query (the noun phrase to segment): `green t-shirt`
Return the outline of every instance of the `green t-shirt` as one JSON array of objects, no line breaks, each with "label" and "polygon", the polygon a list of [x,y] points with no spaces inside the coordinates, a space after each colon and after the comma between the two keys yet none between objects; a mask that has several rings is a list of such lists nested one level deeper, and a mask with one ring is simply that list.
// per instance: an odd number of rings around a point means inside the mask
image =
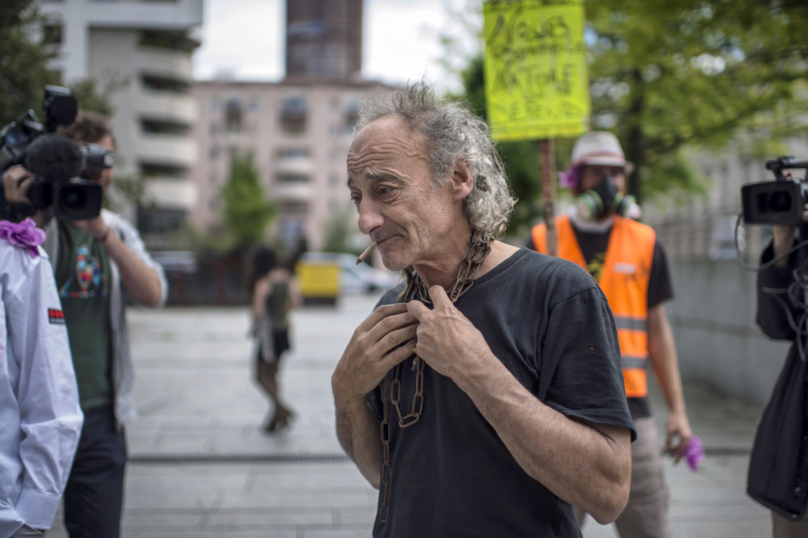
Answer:
[{"label": "green t-shirt", "polygon": [[64,314],[77,381],[81,408],[87,410],[112,404],[113,396],[110,369],[111,362],[110,299],[111,274],[108,256],[103,247],[89,234],[68,223],[59,222],[59,244],[56,268],[56,281]]}]

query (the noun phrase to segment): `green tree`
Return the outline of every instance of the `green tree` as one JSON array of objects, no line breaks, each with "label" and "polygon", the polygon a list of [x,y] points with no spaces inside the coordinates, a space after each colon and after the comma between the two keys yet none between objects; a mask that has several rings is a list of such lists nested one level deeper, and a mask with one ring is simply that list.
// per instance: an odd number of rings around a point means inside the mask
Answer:
[{"label": "green tree", "polygon": [[259,173],[253,161],[252,153],[241,155],[235,153],[231,155],[229,176],[221,191],[224,202],[223,216],[226,228],[240,248],[248,248],[258,244],[263,240],[265,229],[274,217],[276,210],[275,205],[266,200],[264,192],[259,182]]},{"label": "green tree", "polygon": [[[808,41],[801,35],[808,24],[808,3],[797,0],[702,1],[690,0],[606,0],[586,3],[593,129],[614,131],[619,137],[629,159],[637,165],[628,187],[639,198],[676,189],[701,193],[705,187],[684,154],[690,148],[719,150],[731,143],[735,149],[757,155],[770,150],[787,136],[804,136],[808,109],[805,84],[808,74]],[[540,192],[537,151],[533,142],[501,143],[499,149],[519,200],[510,229],[524,225],[538,214]],[[479,112],[485,109],[483,52],[469,58],[461,73],[464,89],[462,96]],[[568,164],[573,139],[557,139],[555,156],[559,170]],[[444,36],[444,45],[449,51],[451,42]]]},{"label": "green tree", "polygon": [[698,186],[681,151],[688,147],[719,149],[732,142],[751,147],[804,132],[806,108],[805,81],[808,76],[808,42],[804,38],[804,29],[808,23],[808,3],[796,0],[705,1],[685,0],[606,0],[587,3],[591,87],[594,127],[612,129],[622,141],[628,158],[638,166],[629,179],[629,188],[637,197],[677,186],[691,189]]},{"label": "green tree", "polygon": [[363,247],[357,248],[352,240],[361,235],[358,229],[356,221],[356,212],[352,205],[346,204],[333,210],[323,224],[324,232],[324,237],[322,250],[326,252],[361,254]]},{"label": "green tree", "polygon": [[30,109],[40,114],[44,86],[51,81],[52,76],[47,67],[47,62],[54,56],[40,41],[31,39],[31,35],[37,35],[41,20],[37,12],[34,0],[3,0],[0,4],[0,128]]}]

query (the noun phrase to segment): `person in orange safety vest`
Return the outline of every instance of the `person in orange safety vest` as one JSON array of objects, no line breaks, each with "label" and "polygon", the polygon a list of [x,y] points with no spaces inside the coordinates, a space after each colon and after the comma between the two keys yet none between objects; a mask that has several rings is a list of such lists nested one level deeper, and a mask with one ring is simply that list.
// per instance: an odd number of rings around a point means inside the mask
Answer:
[{"label": "person in orange safety vest", "polygon": [[[646,537],[671,537],[668,519],[668,493],[664,478],[656,430],[647,394],[647,366],[650,362],[669,409],[666,431],[665,450],[678,462],[684,455],[692,434],[686,412],[674,340],[663,303],[674,296],[666,257],[653,229],[632,219],[641,213],[633,198],[626,194],[626,179],[633,167],[625,158],[617,138],[609,132],[589,132],[575,142],[570,167],[559,175],[560,185],[571,189],[577,196],[574,211],[556,218],[557,255],[586,269],[598,283],[609,302],[617,328],[628,407],[635,424],[638,437],[632,448],[632,473],[630,498],[627,507],[615,522],[621,538]],[[533,226],[526,247],[547,253],[546,225]],[[575,509],[579,525],[583,523],[587,513]]]}]

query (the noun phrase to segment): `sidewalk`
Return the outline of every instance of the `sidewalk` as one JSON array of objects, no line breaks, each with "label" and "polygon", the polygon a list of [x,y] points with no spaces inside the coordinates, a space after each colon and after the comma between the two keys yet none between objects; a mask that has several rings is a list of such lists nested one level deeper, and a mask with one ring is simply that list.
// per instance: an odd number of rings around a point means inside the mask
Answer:
[{"label": "sidewalk", "polygon": [[[355,326],[373,309],[377,296],[351,296],[342,301],[338,309],[310,308],[293,314],[293,351],[286,358],[282,373],[284,392],[298,416],[290,429],[279,436],[267,436],[260,431],[268,406],[252,379],[251,344],[245,336],[249,319],[246,308],[141,310],[129,310],[136,374],[136,398],[141,418],[127,428],[130,456],[127,474],[123,537],[166,538],[222,536],[247,537],[341,538],[369,536],[375,514],[377,491],[370,487],[344,455],[335,437],[330,375]],[[759,537],[770,533],[769,513],[744,495],[748,450],[761,409],[724,398],[707,388],[685,383],[685,394],[694,431],[704,440],[709,455],[697,474],[682,464],[667,469],[672,492],[671,517],[675,537],[710,536]],[[611,526],[601,527],[590,519],[584,527],[585,538],[615,537]],[[657,392],[652,393],[658,421],[664,420],[664,406]],[[50,538],[66,537],[58,513]]]}]

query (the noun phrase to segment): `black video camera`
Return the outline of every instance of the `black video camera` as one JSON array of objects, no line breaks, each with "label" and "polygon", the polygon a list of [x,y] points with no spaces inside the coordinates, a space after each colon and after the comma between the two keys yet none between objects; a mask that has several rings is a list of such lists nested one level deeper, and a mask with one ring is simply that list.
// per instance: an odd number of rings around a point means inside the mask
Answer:
[{"label": "black video camera", "polygon": [[12,204],[11,210],[22,216],[32,215],[38,210],[53,210],[53,215],[60,220],[81,220],[95,218],[100,212],[103,196],[103,189],[97,181],[88,181],[88,172],[99,172],[114,165],[113,153],[100,146],[89,144],[81,148],[72,140],[54,132],[59,126],[73,124],[78,110],[78,104],[69,89],[56,86],[46,86],[43,101],[45,124],[39,122],[34,112],[30,110],[0,130],[0,176],[11,166],[21,164],[34,175],[35,181],[27,194],[32,204]]},{"label": "black video camera", "polygon": [[805,204],[808,203],[808,182],[805,177],[799,181],[793,181],[786,177],[783,171],[790,169],[808,169],[808,161],[798,161],[789,156],[767,161],[765,167],[774,173],[777,181],[755,183],[743,186],[741,192],[744,220],[745,224],[797,225],[801,223]]}]

